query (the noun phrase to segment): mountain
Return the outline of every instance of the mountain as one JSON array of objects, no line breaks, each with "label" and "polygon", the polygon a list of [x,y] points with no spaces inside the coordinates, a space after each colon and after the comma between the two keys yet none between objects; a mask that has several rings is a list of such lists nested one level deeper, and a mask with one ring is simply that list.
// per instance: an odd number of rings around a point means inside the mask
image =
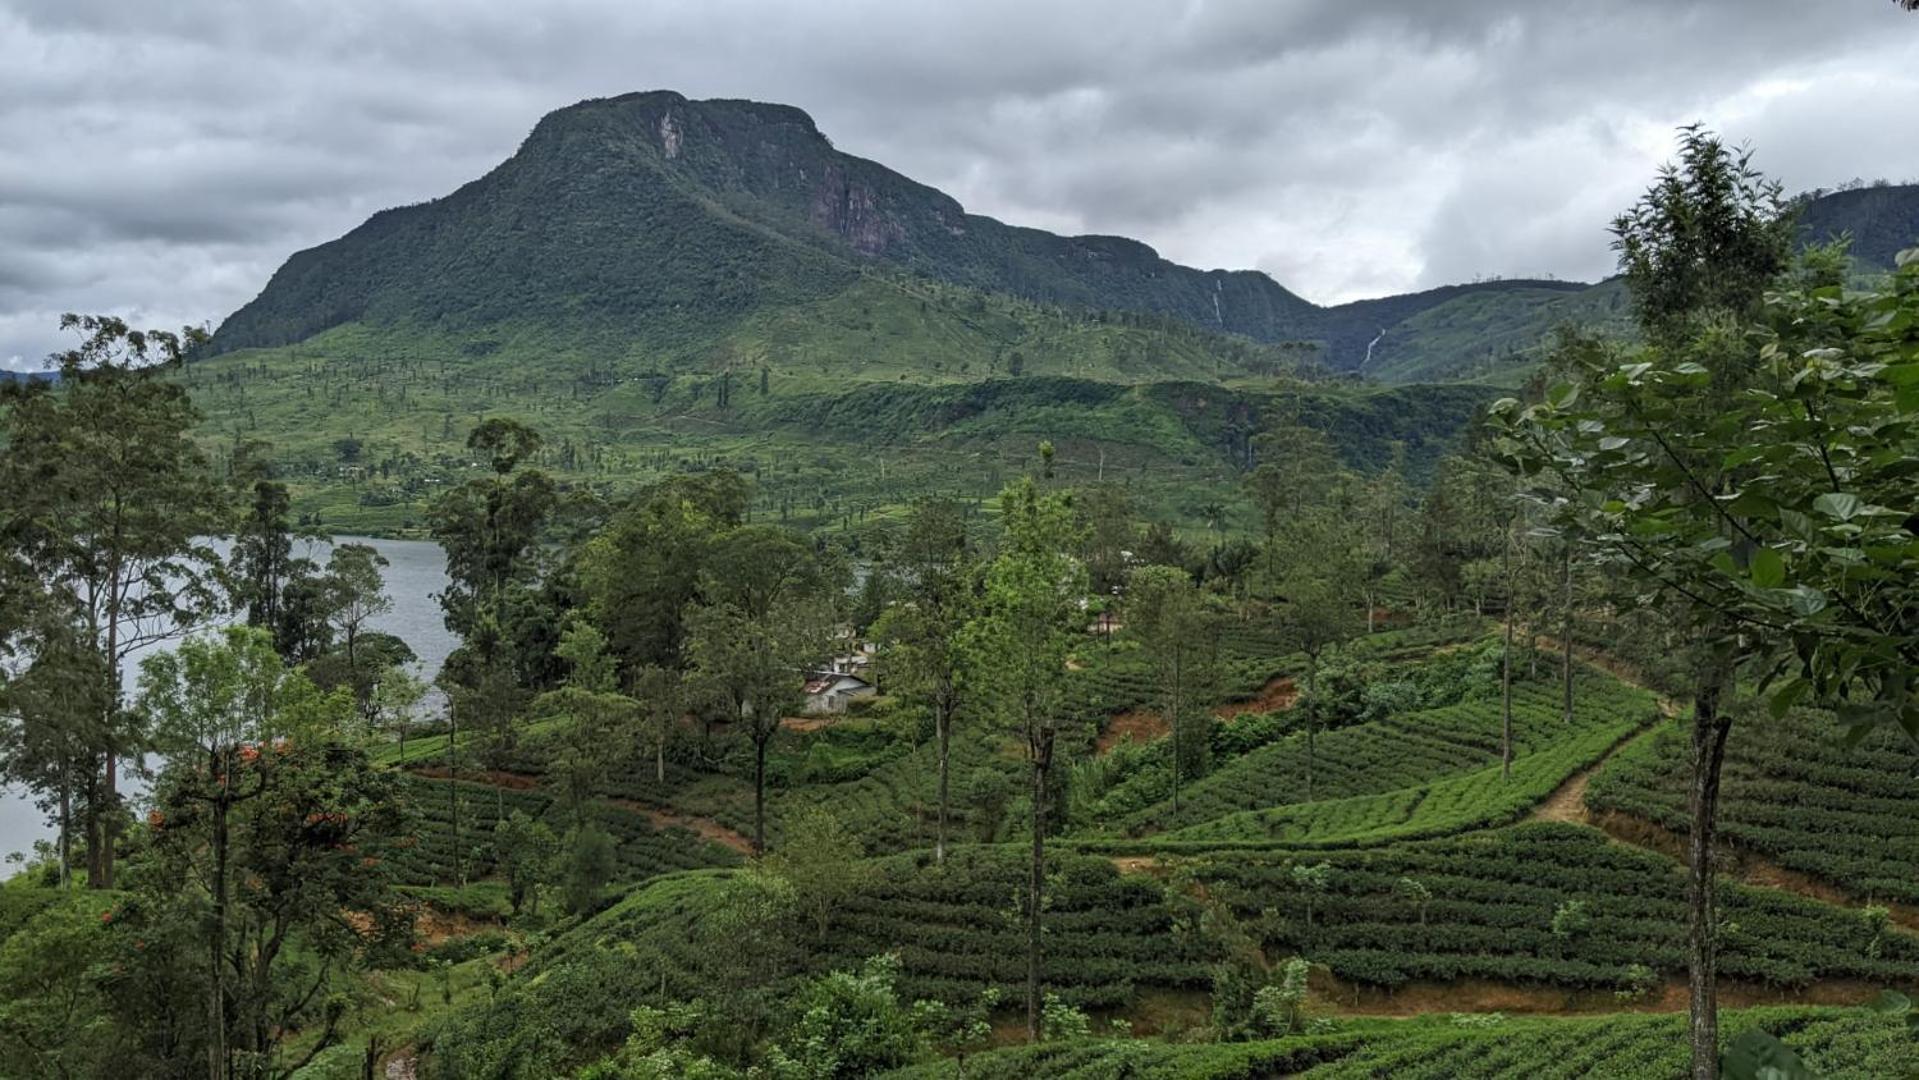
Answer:
[{"label": "mountain", "polygon": [[[1146,244],[1111,236],[1064,237],[968,213],[955,199],[876,163],[844,153],[797,107],[736,100],[692,100],[665,90],[582,102],[544,116],[511,159],[438,201],[381,212],[339,239],[292,256],[257,298],[230,317],[215,336],[214,351],[287,345],[346,323],[418,327],[489,341],[499,328],[549,327],[570,341],[657,356],[698,350],[758,314],[832,301],[877,271],[1079,312],[1123,311],[1178,320],[1193,328],[1270,343],[1313,343],[1325,367],[1407,380],[1509,377],[1556,325],[1570,318],[1612,324],[1624,319],[1617,286],[1530,280],[1481,282],[1326,307],[1311,304],[1258,271],[1197,270],[1167,261]],[[1919,188],[1881,186],[1823,195],[1804,207],[1804,233],[1811,240],[1851,231],[1861,263],[1881,268],[1919,233]]]},{"label": "mountain", "polygon": [[1919,184],[1894,185],[1883,183],[1820,194],[1808,200],[1801,210],[1799,224],[1802,240],[1821,244],[1848,235],[1851,240],[1850,251],[1857,266],[1878,270],[1890,270],[1899,251],[1919,245]]},{"label": "mountain", "polygon": [[[1244,521],[1243,471],[1260,418],[1276,401],[1329,432],[1351,465],[1376,466],[1400,443],[1415,474],[1426,468],[1497,387],[1522,379],[1556,328],[1569,323],[1620,329],[1630,324],[1622,284],[1515,280],[1464,284],[1328,307],[1311,304],[1260,273],[1192,270],[1122,237],[1062,237],[972,214],[941,192],[837,149],[804,112],[786,106],[654,92],[583,102],[545,116],[511,158],[442,199],[381,212],[339,239],[293,255],[254,300],[232,315],[186,371],[216,453],[243,439],[267,440],[304,513],[345,530],[405,531],[434,491],[464,475],[463,434],[479,416],[509,411],[548,435],[546,465],[595,488],[724,463],[754,474],[760,509],[801,525],[850,528],[931,488],[987,499],[1049,439],[1062,477],[1119,480],[1188,526],[1211,504]],[[1815,198],[1805,209],[1808,238],[1845,230],[1858,237],[1862,264],[1885,265],[1919,205],[1914,188],[1872,188]]]},{"label": "mountain", "polygon": [[841,153],[798,108],[741,101],[691,101],[673,92],[651,92],[580,103],[545,116],[510,160],[440,200],[381,212],[342,238],[292,256],[257,298],[225,321],[213,351],[286,345],[346,323],[405,324],[462,333],[507,325],[566,324],[570,336],[639,341],[658,350],[706,339],[758,311],[829,300],[877,269],[1079,311],[1124,311],[1170,317],[1197,328],[1273,343],[1315,341],[1326,364],[1337,369],[1358,369],[1381,330],[1465,295],[1573,292],[1577,284],[1519,281],[1464,285],[1325,308],[1307,302],[1257,271],[1195,270],[1169,262],[1140,242],[1107,236],[1063,237],[967,213],[954,199],[873,162]]}]

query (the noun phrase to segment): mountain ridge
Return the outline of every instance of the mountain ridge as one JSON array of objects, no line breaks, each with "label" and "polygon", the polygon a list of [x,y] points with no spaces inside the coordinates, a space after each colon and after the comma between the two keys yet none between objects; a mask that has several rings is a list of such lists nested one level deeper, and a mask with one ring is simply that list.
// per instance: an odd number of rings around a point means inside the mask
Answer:
[{"label": "mountain ridge", "polygon": [[[427,288],[399,305],[381,294],[403,278],[455,277],[495,267],[494,256],[475,257],[483,243],[520,229],[525,211],[497,214],[499,202],[537,203],[542,195],[559,194],[559,207],[595,220],[594,204],[631,209],[638,200],[653,204],[627,227],[670,233],[672,250],[625,237],[567,233],[579,252],[612,244],[631,262],[646,258],[672,272],[652,277],[651,284],[698,283],[703,296],[668,296],[663,305],[640,305],[638,314],[703,305],[720,313],[752,307],[770,289],[774,302],[819,299],[870,266],[885,266],[970,288],[1085,310],[1127,310],[1172,316],[1197,327],[1269,342],[1320,340],[1333,368],[1354,368],[1382,327],[1464,293],[1522,288],[1577,289],[1573,283],[1517,280],[1455,285],[1323,308],[1297,296],[1259,270],[1195,269],[1171,262],[1140,240],[1097,234],[1066,237],[968,212],[950,196],[865,158],[839,152],[803,109],[727,98],[695,101],[671,91],[649,91],[581,102],[547,114],[502,164],[437,200],[380,211],[341,238],[294,254],[255,299],[229,317],[215,336],[213,351],[286,345],[343,322],[409,315],[481,325],[509,316],[591,316],[577,300],[591,295],[610,308],[637,283],[618,274],[585,281],[559,267],[540,292],[576,303],[512,309]],[[714,240],[714,230],[728,231],[760,272],[715,275],[697,262],[708,253],[690,239]],[[527,251],[559,237],[524,230],[514,239]],[[442,233],[460,234],[465,251],[447,252]],[[526,270],[543,273],[539,256]]]},{"label": "mountain ridge", "polygon": [[[584,100],[545,114],[506,161],[441,198],[378,212],[342,237],[292,255],[256,297],[221,324],[210,352],[289,345],[341,324],[417,322],[461,333],[519,321],[563,325],[569,335],[655,351],[686,352],[720,339],[755,311],[825,301],[872,272],[899,273],[1078,312],[1128,311],[1176,319],[1198,329],[1267,343],[1313,343],[1323,366],[1335,371],[1384,372],[1402,380],[1498,377],[1521,365],[1564,320],[1624,324],[1623,300],[1614,284],[1501,278],[1320,307],[1258,270],[1199,269],[1174,263],[1140,240],[1099,234],[1063,236],[969,212],[953,197],[869,159],[839,151],[804,109],[741,99],[692,99],[666,89]],[[1919,230],[1919,186],[1879,186],[1821,195],[1806,202],[1800,231],[1809,242],[1851,231],[1861,263],[1883,267]]]}]

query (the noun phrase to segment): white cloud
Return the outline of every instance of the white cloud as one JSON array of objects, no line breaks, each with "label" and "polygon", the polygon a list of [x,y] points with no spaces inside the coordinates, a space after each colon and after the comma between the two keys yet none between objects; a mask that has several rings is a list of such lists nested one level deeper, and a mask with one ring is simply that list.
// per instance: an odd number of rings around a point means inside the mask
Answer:
[{"label": "white cloud", "polygon": [[838,145],[950,192],[974,211],[1041,228],[1131,235],[1195,266],[1259,267],[1304,296],[1326,303],[1492,274],[1593,277],[1610,268],[1603,226],[1649,179],[1678,125],[1699,118],[1759,147],[1761,164],[1796,189],[1873,176],[1919,177],[1909,104],[1919,98],[1919,18],[1874,0],[1639,0],[1571,6],[1504,0],[1350,3],[1298,0],[987,0],[959,6],[884,1],[560,0],[539,5],[343,0],[237,5],[211,0],[0,0],[0,357],[19,367],[60,344],[53,320],[61,310],[112,311],[158,323],[217,321],[255,293],[286,255],[343,233],[377,209],[443,194],[507,157],[541,114],[582,98],[653,88],[785,102],[808,110]]}]

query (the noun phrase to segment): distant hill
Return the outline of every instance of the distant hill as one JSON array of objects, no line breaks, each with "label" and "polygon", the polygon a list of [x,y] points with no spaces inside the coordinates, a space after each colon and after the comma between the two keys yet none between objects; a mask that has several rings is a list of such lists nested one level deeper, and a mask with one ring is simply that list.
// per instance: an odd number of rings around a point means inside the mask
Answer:
[{"label": "distant hill", "polygon": [[1799,226],[1803,241],[1822,244],[1846,235],[1851,237],[1850,251],[1857,266],[1880,270],[1890,269],[1899,251],[1919,245],[1919,184],[1879,184],[1822,194],[1808,201],[1801,211]]},{"label": "distant hill", "polygon": [[[381,212],[341,238],[292,256],[257,298],[225,320],[212,350],[291,345],[322,331],[352,323],[421,328],[485,342],[535,331],[550,341],[690,362],[704,349],[767,313],[832,302],[877,271],[1082,313],[1117,311],[1174,319],[1196,329],[1269,343],[1314,343],[1316,359],[1330,369],[1406,380],[1500,378],[1566,318],[1615,321],[1621,308],[1616,288],[1555,281],[1493,280],[1321,308],[1256,271],[1199,270],[1169,262],[1141,242],[1110,236],[1065,237],[968,213],[953,198],[876,163],[839,152],[805,112],[789,106],[734,100],[692,100],[666,90],[581,102],[543,117],[513,157],[441,200]],[[1861,262],[1889,267],[1892,253],[1919,234],[1919,188],[1877,187],[1826,195],[1804,209],[1809,239],[1852,231]],[[960,318],[978,298],[957,297]]]},{"label": "distant hill", "polygon": [[[1415,474],[1427,467],[1496,387],[1521,380],[1559,326],[1629,327],[1622,284],[1492,280],[1321,308],[1259,273],[1188,269],[1122,237],[1060,236],[971,214],[941,192],[835,148],[805,113],[791,107],[654,92],[583,102],[546,115],[509,160],[443,198],[381,212],[340,238],[291,256],[255,299],[229,317],[186,375],[218,446],[246,437],[270,441],[306,512],[342,528],[390,531],[418,524],[425,501],[466,467],[460,440],[479,415],[509,411],[549,434],[551,466],[600,486],[725,463],[754,473],[762,510],[803,525],[848,527],[933,487],[987,498],[1047,438],[1073,480],[1119,479],[1189,526],[1207,505],[1238,506],[1259,415],[1278,400],[1330,430],[1349,463],[1371,467],[1403,445]],[[1863,264],[1887,265],[1919,202],[1913,188],[1870,188],[1821,197],[1805,208],[1807,237],[1852,232]],[[1406,385],[1389,394],[1350,384],[1354,377]]]},{"label": "distant hill", "polygon": [[504,327],[553,329],[568,339],[629,343],[655,355],[709,342],[757,313],[831,300],[877,269],[1077,311],[1128,311],[1173,318],[1196,328],[1270,343],[1315,342],[1322,362],[1337,370],[1359,369],[1380,330],[1464,295],[1576,290],[1566,283],[1502,282],[1459,286],[1326,308],[1310,304],[1257,271],[1200,271],[1170,263],[1144,244],[1118,237],[1062,237],[966,213],[952,198],[877,164],[838,152],[805,113],[791,107],[740,101],[692,101],[671,92],[655,92],[584,102],[544,117],[510,160],[442,199],[381,212],[342,238],[292,256],[261,293],[220,327],[212,351],[288,345],[344,324],[407,325],[462,335]]}]

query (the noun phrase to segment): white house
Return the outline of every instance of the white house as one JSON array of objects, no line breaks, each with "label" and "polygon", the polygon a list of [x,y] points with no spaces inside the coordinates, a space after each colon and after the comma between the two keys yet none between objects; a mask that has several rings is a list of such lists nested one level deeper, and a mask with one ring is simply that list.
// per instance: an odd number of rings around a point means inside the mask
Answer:
[{"label": "white house", "polygon": [[878,691],[872,683],[858,675],[846,672],[824,671],[808,671],[804,688],[807,713],[839,713],[844,711],[851,700],[874,696]]}]

